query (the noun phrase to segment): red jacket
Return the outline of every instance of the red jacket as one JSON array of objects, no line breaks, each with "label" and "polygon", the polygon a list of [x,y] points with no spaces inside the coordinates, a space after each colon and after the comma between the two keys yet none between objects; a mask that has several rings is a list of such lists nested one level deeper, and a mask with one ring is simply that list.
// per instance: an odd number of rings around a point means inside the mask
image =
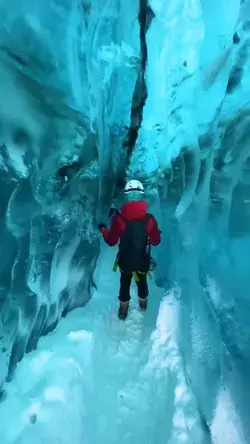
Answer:
[{"label": "red jacket", "polygon": [[[121,212],[113,217],[110,229],[106,227],[102,228],[102,234],[105,241],[109,246],[113,246],[117,244],[125,229],[125,224],[124,220],[139,220],[144,218],[147,213],[147,203],[143,201],[130,201],[121,207]],[[157,246],[161,240],[161,232],[158,228],[157,222],[153,215],[147,221],[146,229],[148,237],[150,242],[153,246]]]}]

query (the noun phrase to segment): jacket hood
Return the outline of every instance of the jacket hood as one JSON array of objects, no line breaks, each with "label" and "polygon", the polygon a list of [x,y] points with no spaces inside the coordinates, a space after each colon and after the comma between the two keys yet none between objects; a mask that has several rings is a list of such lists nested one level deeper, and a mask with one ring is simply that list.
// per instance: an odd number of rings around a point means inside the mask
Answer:
[{"label": "jacket hood", "polygon": [[144,201],[131,201],[122,206],[121,211],[121,215],[123,219],[128,220],[133,220],[142,219],[146,214],[148,206],[146,202]]}]

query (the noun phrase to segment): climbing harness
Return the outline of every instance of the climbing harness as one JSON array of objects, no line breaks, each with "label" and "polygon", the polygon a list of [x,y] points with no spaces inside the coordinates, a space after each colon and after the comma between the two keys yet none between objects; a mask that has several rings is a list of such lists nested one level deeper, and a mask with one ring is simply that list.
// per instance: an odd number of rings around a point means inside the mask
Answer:
[{"label": "climbing harness", "polygon": [[[137,283],[140,281],[140,275],[148,275],[151,279],[152,277],[152,275],[149,270],[148,272],[137,271],[133,271],[132,274],[133,277]],[[119,267],[118,262],[118,256],[117,256],[114,263],[113,268],[113,272],[116,272],[118,268],[123,273],[125,272]]]}]

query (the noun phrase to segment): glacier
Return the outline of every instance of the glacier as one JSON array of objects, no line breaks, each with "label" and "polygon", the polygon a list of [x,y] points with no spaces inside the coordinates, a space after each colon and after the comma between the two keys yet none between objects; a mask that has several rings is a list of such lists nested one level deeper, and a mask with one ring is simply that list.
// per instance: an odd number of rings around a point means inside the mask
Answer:
[{"label": "glacier", "polygon": [[[250,404],[248,399],[250,363],[249,291],[250,205],[249,144],[250,0],[41,0],[1,1],[0,50],[1,101],[0,179],[1,187],[0,344],[0,437],[3,444],[43,443],[48,440],[57,443],[148,443],[246,444],[250,438]],[[157,267],[151,284],[149,309],[145,315],[138,311],[135,297],[128,320],[123,325],[116,320],[118,277],[111,271],[115,252],[103,246],[97,228],[98,222],[107,222],[110,205],[119,207],[123,202],[122,191],[125,181],[135,177],[143,182],[150,208],[159,221],[163,237],[161,245],[154,250]]]}]

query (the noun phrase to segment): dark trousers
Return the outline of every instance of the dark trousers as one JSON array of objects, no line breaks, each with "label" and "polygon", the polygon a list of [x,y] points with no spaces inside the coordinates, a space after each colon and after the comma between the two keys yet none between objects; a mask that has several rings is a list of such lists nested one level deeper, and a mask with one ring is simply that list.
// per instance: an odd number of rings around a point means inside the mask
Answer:
[{"label": "dark trousers", "polygon": [[[132,273],[127,273],[121,272],[120,281],[120,287],[119,300],[123,302],[126,302],[130,300],[130,290],[132,279]],[[148,292],[147,275],[145,275],[139,274],[139,280],[137,283],[138,297],[142,299],[146,299],[148,296]]]}]

